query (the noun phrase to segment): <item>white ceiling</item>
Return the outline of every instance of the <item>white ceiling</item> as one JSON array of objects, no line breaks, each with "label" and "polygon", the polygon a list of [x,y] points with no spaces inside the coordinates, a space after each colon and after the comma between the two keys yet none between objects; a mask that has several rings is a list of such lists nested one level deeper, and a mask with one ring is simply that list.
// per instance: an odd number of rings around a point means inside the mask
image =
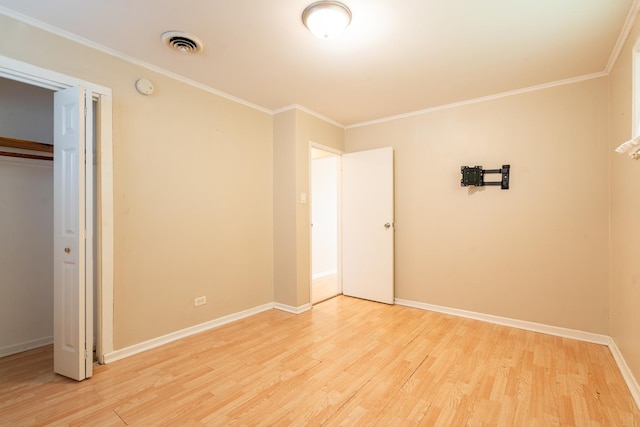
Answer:
[{"label": "white ceiling", "polygon": [[[342,0],[353,12],[352,24],[341,37],[333,40],[316,40],[301,22],[301,12],[312,0],[0,0],[0,13],[16,16],[14,11],[58,29],[270,110],[275,110],[297,104],[345,125],[349,125],[576,77],[605,72],[634,0]],[[181,30],[197,35],[205,42],[204,52],[196,56],[181,55],[163,45],[159,35],[166,30]]]}]

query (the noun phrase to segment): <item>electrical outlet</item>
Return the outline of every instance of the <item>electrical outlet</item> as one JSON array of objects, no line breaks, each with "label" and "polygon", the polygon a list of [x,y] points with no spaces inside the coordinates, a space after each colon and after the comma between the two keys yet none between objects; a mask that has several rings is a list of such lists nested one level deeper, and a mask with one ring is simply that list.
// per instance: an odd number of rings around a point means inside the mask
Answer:
[{"label": "electrical outlet", "polygon": [[202,297],[198,297],[194,298],[194,307],[200,306],[206,304],[207,302],[207,297],[205,296],[200,296]]}]

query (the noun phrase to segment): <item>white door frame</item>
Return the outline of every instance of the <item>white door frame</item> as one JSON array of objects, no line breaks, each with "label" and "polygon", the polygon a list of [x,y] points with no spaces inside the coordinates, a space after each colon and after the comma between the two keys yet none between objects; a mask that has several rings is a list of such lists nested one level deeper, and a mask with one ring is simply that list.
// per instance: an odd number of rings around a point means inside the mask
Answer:
[{"label": "white door frame", "polygon": [[93,267],[98,269],[97,319],[98,323],[97,355],[99,363],[104,363],[104,355],[113,352],[113,249],[114,239],[113,216],[113,171],[112,148],[112,89],[100,85],[19,61],[0,55],[0,77],[23,82],[31,85],[53,90],[59,90],[74,86],[83,86],[92,92],[97,105],[96,120],[97,130],[96,134],[99,163],[98,187],[99,191],[98,210],[98,223],[96,227],[97,237],[99,241],[97,265]]},{"label": "white door frame", "polygon": [[338,157],[337,178],[338,187],[337,192],[337,273],[337,290],[338,294],[342,293],[342,244],[341,201],[341,157],[344,152],[309,140],[309,198],[310,202],[309,207],[309,245],[310,257],[309,261],[310,265],[309,272],[310,299],[309,303],[311,303],[313,288],[313,270],[312,266],[313,256],[313,234],[311,228],[313,198],[312,197],[312,161],[313,161],[311,148],[315,148],[324,151],[332,153]]}]

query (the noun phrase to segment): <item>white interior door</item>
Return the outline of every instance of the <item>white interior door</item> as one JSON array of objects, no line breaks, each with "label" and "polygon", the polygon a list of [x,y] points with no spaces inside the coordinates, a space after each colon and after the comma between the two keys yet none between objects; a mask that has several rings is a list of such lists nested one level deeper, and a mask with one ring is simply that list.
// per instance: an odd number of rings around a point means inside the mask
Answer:
[{"label": "white interior door", "polygon": [[350,296],[391,304],[394,302],[394,229],[393,152],[392,148],[378,149],[346,154],[342,155],[342,285],[344,294]]},{"label": "white interior door", "polygon": [[92,246],[86,242],[86,214],[85,209],[88,190],[90,202],[93,185],[86,186],[85,155],[86,138],[92,138],[92,126],[86,126],[85,117],[92,117],[90,97],[82,87],[74,87],[54,93],[54,372],[78,380],[82,380],[92,375],[91,348],[86,348],[93,343],[92,313],[93,305],[87,303],[87,290],[91,284],[91,264],[87,270],[86,257],[86,248]]}]

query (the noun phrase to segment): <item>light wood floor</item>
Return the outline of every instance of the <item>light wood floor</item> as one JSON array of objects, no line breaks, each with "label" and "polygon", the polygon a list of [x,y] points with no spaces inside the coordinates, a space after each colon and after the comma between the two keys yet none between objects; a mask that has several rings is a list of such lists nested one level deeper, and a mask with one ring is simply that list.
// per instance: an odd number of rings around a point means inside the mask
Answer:
[{"label": "light wood floor", "polygon": [[78,383],[52,374],[51,347],[40,349],[0,359],[0,425],[112,425],[167,426],[184,424],[223,425],[333,425],[518,426],[640,426],[640,415],[607,347],[399,306],[389,306],[341,296],[316,305],[311,311],[298,315],[273,310],[104,366],[96,366],[94,378]]}]

